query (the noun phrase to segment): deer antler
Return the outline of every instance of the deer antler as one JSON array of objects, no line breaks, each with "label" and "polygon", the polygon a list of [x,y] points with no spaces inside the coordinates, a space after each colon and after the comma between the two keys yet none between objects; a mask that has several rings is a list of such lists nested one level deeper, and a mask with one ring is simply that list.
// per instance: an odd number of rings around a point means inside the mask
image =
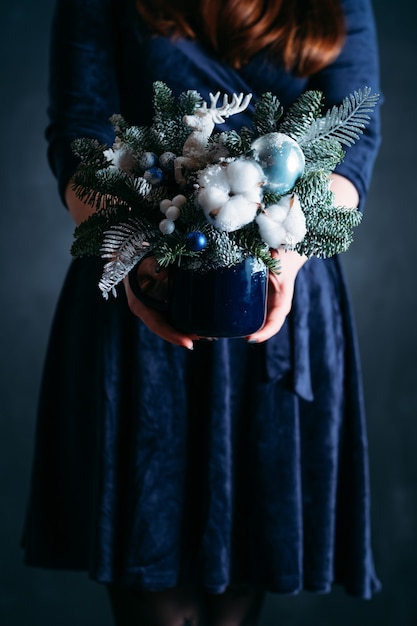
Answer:
[{"label": "deer antler", "polygon": [[211,93],[209,94],[210,98],[210,107],[208,110],[206,103],[204,103],[208,113],[210,114],[214,122],[219,124],[224,122],[226,118],[230,117],[230,116],[241,112],[246,109],[252,97],[252,93],[245,96],[243,93],[237,94],[233,94],[230,104],[226,93],[223,98],[223,103],[221,107],[217,109],[217,103],[220,96],[220,92],[218,92],[214,95]]}]

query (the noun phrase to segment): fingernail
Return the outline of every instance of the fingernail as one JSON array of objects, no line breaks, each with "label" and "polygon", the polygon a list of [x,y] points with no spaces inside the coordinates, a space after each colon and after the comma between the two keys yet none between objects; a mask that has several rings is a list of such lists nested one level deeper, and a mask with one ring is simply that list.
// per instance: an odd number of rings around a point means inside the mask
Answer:
[{"label": "fingernail", "polygon": [[249,339],[248,338],[247,343],[251,344],[255,344],[259,342],[258,341],[257,339]]}]

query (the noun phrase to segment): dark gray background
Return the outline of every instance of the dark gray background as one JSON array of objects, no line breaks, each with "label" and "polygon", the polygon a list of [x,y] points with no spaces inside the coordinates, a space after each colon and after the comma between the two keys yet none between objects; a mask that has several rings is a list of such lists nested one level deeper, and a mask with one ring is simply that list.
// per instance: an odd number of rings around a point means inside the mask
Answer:
[{"label": "dark gray background", "polygon": [[[383,584],[383,592],[370,602],[354,600],[337,589],[327,597],[305,593],[298,597],[269,596],[263,615],[262,626],[352,626],[412,626],[417,624],[417,535],[417,443],[416,286],[414,256],[417,224],[416,159],[416,11],[413,0],[374,0],[381,50],[382,85],[386,101],[383,111],[384,140],[367,205],[366,218],[344,260],[354,304],[361,347],[367,403],[373,499],[373,541],[377,569]],[[2,2],[2,36],[0,40],[1,180],[1,306],[0,533],[0,624],[4,626],[111,626],[105,591],[82,574],[52,572],[24,568],[19,543],[30,472],[37,393],[49,327],[57,295],[69,261],[72,224],[58,200],[55,184],[46,164],[43,131],[45,124],[48,34],[54,0]]]}]

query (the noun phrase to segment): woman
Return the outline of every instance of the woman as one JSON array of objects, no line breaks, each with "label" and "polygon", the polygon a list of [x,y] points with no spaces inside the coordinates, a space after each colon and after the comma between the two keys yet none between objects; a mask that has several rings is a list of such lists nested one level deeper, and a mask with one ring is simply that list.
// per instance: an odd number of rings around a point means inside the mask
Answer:
[{"label": "woman", "polygon": [[[88,571],[92,578],[108,585],[117,624],[197,624],[205,612],[210,624],[255,624],[264,591],[295,593],[304,588],[323,593],[339,582],[352,594],[367,598],[380,587],[373,568],[369,534],[369,504],[366,433],[352,319],[338,259],[321,260],[279,251],[283,272],[270,278],[267,322],[262,329],[245,339],[204,342],[173,329],[164,317],[139,303],[126,283],[118,298],[105,303],[96,288],[102,268],[99,259],[81,259],[72,264],[60,299],[52,332],[41,395],[32,488],[24,542],[28,564]],[[93,211],[75,197],[70,180],[77,163],[69,145],[74,138],[88,136],[110,144],[114,141],[108,118],[118,111],[132,124],[150,124],[152,113],[152,83],[164,80],[175,94],[194,88],[207,100],[209,92],[276,93],[285,109],[306,89],[322,89],[327,107],[338,103],[352,91],[367,86],[379,90],[374,25],[369,0],[262,1],[258,0],[143,1],[119,0],[58,0],[53,26],[48,137],[49,157],[62,197],[77,224]],[[376,114],[362,140],[349,150],[331,181],[337,204],[363,207],[379,139]],[[229,119],[228,129],[250,123],[250,111]]]}]

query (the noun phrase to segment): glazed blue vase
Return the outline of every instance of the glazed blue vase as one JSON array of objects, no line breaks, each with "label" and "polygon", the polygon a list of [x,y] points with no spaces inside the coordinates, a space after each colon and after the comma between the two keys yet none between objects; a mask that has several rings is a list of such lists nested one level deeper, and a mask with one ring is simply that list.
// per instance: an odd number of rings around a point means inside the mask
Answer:
[{"label": "glazed blue vase", "polygon": [[184,268],[173,264],[168,271],[168,289],[164,300],[155,300],[140,288],[136,279],[136,268],[131,273],[129,277],[131,287],[136,297],[149,306],[166,313],[174,327],[186,333],[193,334],[203,337],[243,337],[258,331],[265,323],[267,293],[268,271],[265,265],[254,257],[250,257],[231,267],[222,267],[208,270]]},{"label": "glazed blue vase", "polygon": [[184,332],[209,337],[242,337],[254,333],[262,327],[265,320],[268,271],[264,264],[253,257],[249,257],[235,266],[213,269],[205,271],[183,269],[179,267],[174,268],[170,275],[170,288],[169,311],[173,325]]}]

